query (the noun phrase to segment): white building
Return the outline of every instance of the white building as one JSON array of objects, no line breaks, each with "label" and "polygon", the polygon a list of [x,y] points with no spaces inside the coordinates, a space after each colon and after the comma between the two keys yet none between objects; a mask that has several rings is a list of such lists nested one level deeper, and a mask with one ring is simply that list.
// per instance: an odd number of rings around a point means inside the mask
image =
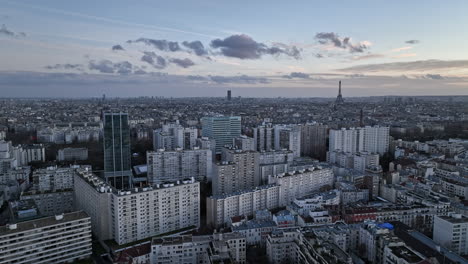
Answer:
[{"label": "white building", "polygon": [[185,128],[177,122],[176,123],[170,124],[166,124],[160,129],[155,130],[153,134],[153,144],[154,150],[161,149],[173,150],[177,148],[188,149],[192,149],[196,144],[196,140],[198,137],[198,130],[195,128]]},{"label": "white building", "polygon": [[41,218],[29,221],[21,222],[0,227],[0,264],[15,263],[19,264],[24,263],[47,264],[72,262],[88,258],[92,255],[91,221],[90,217],[84,212],[80,211],[60,215]]},{"label": "white building", "polygon": [[379,156],[380,155],[366,152],[358,152],[352,153],[348,152],[344,152],[337,150],[333,151],[327,152],[327,162],[337,165],[340,167],[345,168],[354,169],[361,172],[365,172],[368,168],[380,166],[379,161]]},{"label": "white building", "polygon": [[255,128],[253,128],[254,142],[257,151],[271,151],[275,149],[274,142],[274,128],[272,124],[270,123],[263,123],[263,124]]},{"label": "white building", "polygon": [[188,150],[176,149],[172,151],[166,151],[162,149],[156,150],[158,151],[147,152],[148,178],[148,183],[153,184],[163,183],[166,181],[182,180],[183,179],[193,177],[200,181],[206,179],[210,180],[212,177],[212,151],[209,149],[199,149],[198,147],[194,147],[194,149]]},{"label": "white building", "polygon": [[286,150],[281,151],[264,151],[260,152],[259,159],[259,164],[260,176],[262,183],[266,184],[268,181],[268,177],[280,174],[289,171],[289,167],[293,162],[294,156],[292,151]]},{"label": "white building", "polygon": [[57,160],[60,161],[66,161],[83,160],[87,160],[88,158],[88,149],[86,148],[66,148],[58,150],[57,156]]},{"label": "white building", "polygon": [[219,263],[237,263],[242,264],[246,263],[246,241],[244,236],[239,233],[216,233],[212,235],[202,236],[193,236],[189,235],[158,238],[153,238],[151,246],[151,264],[186,263],[198,263],[202,264]]},{"label": "white building", "polygon": [[368,126],[361,128],[351,128],[349,129],[343,128],[339,130],[330,130],[329,151],[333,151],[338,150],[351,153],[360,152],[378,153],[378,154],[382,155],[388,151],[389,147],[389,127],[372,126]]},{"label": "white building", "polygon": [[459,214],[453,214],[450,216],[434,216],[433,240],[440,245],[449,249],[457,253],[457,254],[464,255],[468,254],[468,218],[464,217]]},{"label": "white building", "polygon": [[139,188],[133,188],[129,190],[117,190],[106,184],[100,179],[90,172],[85,170],[79,170],[75,175],[75,198],[76,206],[91,215],[93,232],[103,240],[113,239],[120,245],[136,241],[161,234],[188,228],[197,228],[200,224],[200,192],[199,183],[192,179],[163,184],[158,184],[153,187]]},{"label": "white building", "polygon": [[275,150],[282,150],[284,149],[292,151],[294,157],[300,157],[301,153],[301,128],[296,125],[275,125],[274,130],[274,142]]},{"label": "white building", "polygon": [[242,136],[233,139],[233,147],[245,151],[256,151],[255,142],[254,138],[248,137],[244,135],[240,135]]},{"label": "white building", "polygon": [[67,213],[74,211],[74,194],[73,190],[59,190],[55,191],[39,192],[34,191],[26,192],[21,193],[20,200],[33,200],[37,207],[41,215],[46,216],[51,216],[60,214]]},{"label": "white building", "polygon": [[64,190],[73,188],[73,177],[75,169],[71,167],[67,168],[61,168],[56,166],[52,166],[42,169],[38,169],[33,171],[33,177],[34,189],[41,192],[45,191]]},{"label": "white building", "polygon": [[201,118],[202,130],[202,136],[207,137],[216,141],[216,146],[215,150],[216,154],[221,153],[223,147],[227,145],[231,145],[234,138],[241,136],[241,116],[213,116],[211,117],[205,117]]}]

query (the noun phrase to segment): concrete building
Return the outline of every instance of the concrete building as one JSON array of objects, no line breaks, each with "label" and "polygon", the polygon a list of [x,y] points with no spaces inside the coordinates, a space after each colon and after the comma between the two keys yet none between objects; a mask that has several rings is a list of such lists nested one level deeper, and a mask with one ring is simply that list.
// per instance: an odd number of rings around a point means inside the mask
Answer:
[{"label": "concrete building", "polygon": [[301,128],[296,125],[275,125],[274,130],[274,142],[275,150],[282,150],[284,149],[292,151],[294,157],[301,157]]},{"label": "concrete building", "polygon": [[276,175],[287,172],[294,159],[293,152],[288,150],[284,150],[282,151],[264,151],[260,152],[259,159],[259,163],[260,177],[263,184],[266,184],[268,181],[268,177]]},{"label": "concrete building", "polygon": [[187,149],[191,149],[196,146],[196,140],[198,137],[198,130],[195,128],[185,128],[176,121],[175,123],[163,125],[161,129],[155,130],[153,134],[153,144],[154,150],[163,149],[169,150],[173,150],[177,148]]},{"label": "concrete building", "polygon": [[82,259],[86,259],[90,257],[92,253],[91,224],[91,219],[85,212],[79,211],[60,215],[41,218],[33,220],[15,223],[0,227],[0,264],[13,263],[30,263],[41,264],[74,262]]},{"label": "concrete building", "polygon": [[104,140],[103,144],[104,148],[104,173],[106,182],[119,189],[124,189],[132,186],[131,156],[130,141],[130,128],[128,122],[128,114],[120,112],[107,112],[103,114],[104,132]]},{"label": "concrete building", "polygon": [[300,126],[301,132],[301,156],[308,156],[316,159],[323,160],[325,159],[326,155],[327,144],[326,144],[328,136],[328,126],[326,125],[315,123],[308,123]]},{"label": "concrete building", "polygon": [[259,164],[259,153],[254,151],[244,151],[233,148],[223,148],[222,153],[222,162],[216,163],[214,166],[213,181],[212,189],[214,195],[219,194],[223,194],[235,192],[252,188],[260,185]]},{"label": "concrete building", "polygon": [[57,157],[56,157],[58,161],[73,161],[78,160],[80,161],[89,159],[88,158],[88,149],[86,148],[66,148],[58,150]]},{"label": "concrete building", "polygon": [[380,167],[379,160],[379,156],[380,155],[366,152],[357,152],[353,153],[349,152],[343,152],[339,150],[334,150],[336,151],[331,151],[327,152],[327,162],[338,166],[343,168],[347,168],[356,170],[361,172],[365,172],[367,168],[375,167]]},{"label": "concrete building", "polygon": [[274,142],[274,128],[272,124],[270,123],[263,123],[263,124],[254,128],[253,129],[254,142],[257,151],[271,151],[275,149]]},{"label": "concrete building", "polygon": [[348,129],[344,128],[337,130],[334,129],[330,130],[329,151],[339,150],[339,151],[352,153],[361,152],[377,153],[382,155],[389,151],[389,127],[372,126],[367,126],[362,128],[352,128]]},{"label": "concrete building", "polygon": [[236,232],[232,233],[216,233],[212,235],[202,236],[193,236],[189,235],[157,238],[153,238],[151,245],[151,264],[157,264],[182,263],[198,263],[202,264],[217,263],[233,263],[246,264],[246,241],[245,236]]},{"label": "concrete building", "polygon": [[73,190],[69,189],[70,190],[63,190],[39,192],[33,191],[27,192],[23,192],[20,197],[21,200],[30,200],[34,201],[38,209],[40,214],[44,216],[51,216],[66,213],[72,212],[74,209],[74,194]]},{"label": "concrete building", "polygon": [[463,216],[459,214],[453,214],[450,216],[435,216],[434,219],[433,240],[440,245],[449,249],[457,253],[457,254],[464,255],[468,254],[468,218]]},{"label": "concrete building", "polygon": [[73,178],[74,172],[76,168],[71,167],[61,168],[56,166],[52,166],[42,169],[37,169],[33,171],[33,184],[34,184],[33,188],[38,191],[42,192],[47,191],[64,190],[73,188]]},{"label": "concrete building", "polygon": [[85,170],[79,170],[75,175],[75,199],[76,207],[88,213],[92,220],[92,231],[102,240],[113,239],[120,245],[132,242],[165,233],[193,227],[197,228],[200,224],[200,192],[199,183],[192,178],[171,183],[158,184],[153,187],[135,188],[124,190],[118,190],[107,184],[90,172]]},{"label": "concrete building", "polygon": [[254,138],[251,138],[244,135],[239,136],[241,137],[234,138],[233,143],[233,147],[245,151],[256,151],[255,142]]},{"label": "concrete building", "polygon": [[147,152],[148,178],[148,183],[153,184],[158,184],[163,183],[166,181],[171,181],[180,180],[193,177],[199,181],[206,180],[204,179],[211,180],[212,176],[212,159],[213,157],[211,149],[200,149],[197,147],[192,148],[194,149],[182,150],[181,148],[170,151],[166,151],[162,149],[156,150],[158,151]]},{"label": "concrete building", "polygon": [[227,145],[231,145],[234,138],[241,136],[241,116],[213,116],[211,117],[204,117],[201,119],[202,129],[202,136],[207,137],[216,141],[216,154],[221,153],[223,147]]}]

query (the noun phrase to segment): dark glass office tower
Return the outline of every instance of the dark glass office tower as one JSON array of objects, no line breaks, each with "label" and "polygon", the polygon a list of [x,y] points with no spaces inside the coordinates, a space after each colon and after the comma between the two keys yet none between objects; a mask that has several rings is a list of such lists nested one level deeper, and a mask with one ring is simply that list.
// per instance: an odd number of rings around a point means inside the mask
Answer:
[{"label": "dark glass office tower", "polygon": [[132,187],[131,157],[130,140],[130,131],[128,123],[128,114],[119,112],[107,112],[103,114],[104,128],[104,174],[107,182],[116,188],[121,189],[126,189]]}]

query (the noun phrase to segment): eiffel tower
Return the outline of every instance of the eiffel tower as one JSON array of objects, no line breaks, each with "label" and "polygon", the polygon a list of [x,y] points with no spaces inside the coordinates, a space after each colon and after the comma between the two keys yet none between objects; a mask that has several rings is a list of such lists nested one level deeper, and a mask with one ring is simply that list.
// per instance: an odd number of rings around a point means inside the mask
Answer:
[{"label": "eiffel tower", "polygon": [[343,104],[344,102],[341,92],[341,79],[339,82],[339,92],[335,102],[335,104]]}]

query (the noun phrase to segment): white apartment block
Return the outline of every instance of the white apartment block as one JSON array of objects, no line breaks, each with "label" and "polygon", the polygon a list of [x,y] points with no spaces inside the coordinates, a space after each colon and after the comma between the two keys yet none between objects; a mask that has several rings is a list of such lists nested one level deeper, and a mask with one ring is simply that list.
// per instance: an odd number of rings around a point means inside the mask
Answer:
[{"label": "white apartment block", "polygon": [[279,190],[280,186],[276,185],[265,185],[249,190],[247,190],[229,194],[215,195],[207,198],[207,224],[216,227],[221,226],[226,223],[228,223],[231,217],[243,215],[252,216],[256,211],[266,209],[274,209],[279,207]]},{"label": "white apartment block", "polygon": [[286,206],[296,199],[313,193],[319,191],[321,187],[328,186],[333,186],[334,180],[334,175],[332,169],[318,169],[314,170],[308,170],[293,172],[273,177],[270,177],[270,184],[257,187],[253,189],[241,191],[229,194],[217,195],[207,198],[207,224],[217,227],[227,223],[231,217],[238,216],[252,216],[256,211],[266,209],[275,209],[279,207]]},{"label": "white apartment block", "polygon": [[465,217],[459,214],[453,214],[450,216],[434,216],[433,240],[440,245],[449,249],[457,253],[457,254],[464,255],[468,254],[468,218]]},{"label": "white apartment block", "polygon": [[288,205],[296,199],[313,193],[319,191],[323,187],[333,187],[334,183],[334,175],[332,169],[323,169],[314,168],[300,171],[294,171],[282,174],[269,178],[269,184],[276,184],[280,186],[279,197],[279,205],[284,206]]},{"label": "white apartment block", "polygon": [[0,264],[14,263],[23,264],[46,264],[74,262],[80,259],[86,259],[90,257],[92,253],[91,224],[91,219],[85,212],[79,211],[66,214],[32,220],[4,226],[0,226]]},{"label": "white apartment block", "polygon": [[382,155],[388,151],[389,147],[389,127],[372,126],[368,126],[361,128],[348,128],[350,129],[343,128],[339,130],[330,130],[329,141],[329,152],[337,150],[350,153],[361,152],[377,153]]},{"label": "white apartment block", "polygon": [[60,214],[72,212],[74,209],[74,194],[73,190],[65,190],[67,191],[60,190],[50,192],[37,192],[33,191],[27,192],[23,192],[21,195],[20,200],[33,200],[37,206],[38,209],[41,215],[48,216],[58,215]]},{"label": "white apartment block", "polygon": [[298,230],[290,228],[290,229],[281,230],[273,231],[268,237],[266,241],[266,251],[268,259],[268,263],[276,264],[285,263],[303,263],[300,260],[300,245],[303,238],[302,234]]},{"label": "white apartment block", "polygon": [[38,169],[33,171],[33,182],[35,190],[43,192],[44,191],[51,191],[58,190],[73,189],[73,177],[75,169],[71,167],[67,168],[60,168],[56,166],[52,166],[44,169]]},{"label": "white apartment block", "polygon": [[79,170],[75,175],[75,196],[76,206],[89,214],[92,220],[93,232],[102,239],[113,239],[120,245],[136,241],[161,234],[191,227],[195,228],[200,226],[200,192],[199,183],[194,178],[142,188],[133,188],[129,190],[117,190],[106,184],[99,178],[87,170]]},{"label": "white apartment block", "polygon": [[188,149],[192,149],[196,144],[196,140],[198,137],[198,130],[195,128],[185,128],[177,122],[172,124],[166,124],[160,129],[155,130],[153,134],[153,144],[154,150],[161,149],[173,150],[177,148]]},{"label": "white apartment block", "polygon": [[63,148],[65,149],[60,149],[57,154],[57,160],[60,161],[66,161],[83,160],[87,160],[88,158],[88,149],[86,148]]},{"label": "white apartment block", "polygon": [[12,181],[18,181],[20,180],[29,183],[29,176],[31,171],[30,167],[18,167],[14,169],[7,170],[7,172],[3,173],[0,172],[0,184],[6,184]]},{"label": "white apartment block", "polygon": [[233,146],[238,149],[245,151],[256,151],[255,142],[254,138],[248,137],[244,135],[240,135],[242,136],[233,139]]},{"label": "white apartment block", "polygon": [[300,157],[301,153],[301,128],[296,125],[276,125],[274,128],[274,142],[275,150],[282,150],[284,149],[292,151],[294,157]]},{"label": "white apartment block", "polygon": [[216,233],[212,235],[202,236],[193,236],[189,235],[157,238],[153,238],[151,248],[151,264],[189,263],[198,263],[202,264],[219,263],[237,263],[242,264],[246,263],[246,239],[241,233]]},{"label": "white apartment block", "polygon": [[257,151],[270,151],[275,150],[274,141],[274,128],[271,123],[265,124],[265,123],[255,128],[253,128],[254,142]]},{"label": "white apartment block", "polygon": [[197,147],[192,148],[194,149],[188,150],[177,149],[172,151],[159,150],[151,152],[147,152],[148,178],[148,182],[151,184],[157,184],[169,181],[180,180],[193,177],[199,181],[212,178],[212,151],[209,149],[200,149]]},{"label": "white apartment block", "polygon": [[272,176],[287,172],[289,169],[289,165],[293,163],[294,156],[292,151],[284,150],[286,151],[264,151],[260,152],[259,159],[259,164],[260,176],[262,183],[266,184],[269,176]]},{"label": "white apartment block", "polygon": [[375,167],[379,167],[379,155],[377,154],[365,152],[357,152],[353,153],[347,152],[343,152],[339,150],[327,152],[327,162],[337,165],[340,167],[354,169],[361,172],[365,172],[367,168]]}]

